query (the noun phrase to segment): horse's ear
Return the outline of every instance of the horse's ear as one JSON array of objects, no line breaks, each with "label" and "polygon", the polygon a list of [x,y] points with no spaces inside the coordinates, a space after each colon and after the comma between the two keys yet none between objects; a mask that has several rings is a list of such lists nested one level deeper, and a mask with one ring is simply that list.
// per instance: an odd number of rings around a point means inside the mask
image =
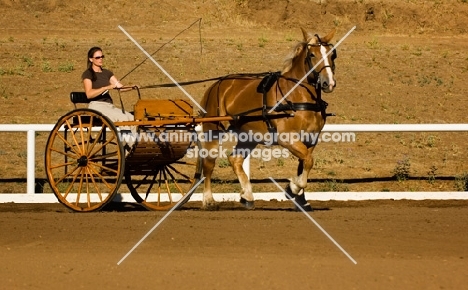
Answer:
[{"label": "horse's ear", "polygon": [[312,34],[308,32],[302,27],[301,26],[301,30],[303,34],[304,42],[308,42],[313,36]]},{"label": "horse's ear", "polygon": [[329,43],[333,38],[336,32],[336,29],[333,29],[329,34],[322,38],[322,42],[327,43]]},{"label": "horse's ear", "polygon": [[295,48],[294,55],[295,57],[300,55],[304,48],[302,45],[297,45]]}]

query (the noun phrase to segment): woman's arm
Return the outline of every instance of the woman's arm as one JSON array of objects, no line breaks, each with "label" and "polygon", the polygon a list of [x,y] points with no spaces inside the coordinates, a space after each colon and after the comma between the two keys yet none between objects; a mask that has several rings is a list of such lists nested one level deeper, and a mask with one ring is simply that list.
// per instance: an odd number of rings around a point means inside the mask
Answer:
[{"label": "woman's arm", "polygon": [[88,99],[92,99],[100,95],[105,93],[105,92],[114,88],[116,86],[111,83],[110,85],[96,89],[93,89],[92,86],[92,81],[89,79],[85,79],[87,78],[83,79],[83,83],[84,89]]},{"label": "woman's arm", "polygon": [[[114,85],[114,88],[121,89],[122,93],[123,92],[126,91],[132,90],[132,87],[126,87],[119,82],[121,81],[117,81],[119,80],[114,76],[113,75],[110,79],[110,83]],[[122,89],[120,88],[124,88]]]}]

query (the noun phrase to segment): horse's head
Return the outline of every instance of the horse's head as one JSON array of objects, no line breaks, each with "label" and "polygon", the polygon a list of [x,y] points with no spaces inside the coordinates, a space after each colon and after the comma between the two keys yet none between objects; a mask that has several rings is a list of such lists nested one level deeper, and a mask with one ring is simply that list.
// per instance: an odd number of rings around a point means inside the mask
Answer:
[{"label": "horse's head", "polygon": [[315,68],[308,78],[309,83],[318,83],[323,91],[327,93],[331,93],[336,85],[336,81],[334,77],[335,64],[334,62],[337,56],[336,50],[333,49],[333,45],[330,43],[336,31],[334,30],[324,37],[319,37],[317,34],[313,35],[301,28],[304,38],[304,44],[306,48],[305,64],[307,72],[315,67]]}]

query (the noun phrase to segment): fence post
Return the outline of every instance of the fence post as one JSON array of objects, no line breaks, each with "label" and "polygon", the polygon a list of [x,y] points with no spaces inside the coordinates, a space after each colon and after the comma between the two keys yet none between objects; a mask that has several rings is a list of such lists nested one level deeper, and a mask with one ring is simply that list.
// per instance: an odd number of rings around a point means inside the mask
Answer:
[{"label": "fence post", "polygon": [[27,131],[27,153],[28,151],[27,158],[27,194],[35,194],[35,130],[31,129]]}]

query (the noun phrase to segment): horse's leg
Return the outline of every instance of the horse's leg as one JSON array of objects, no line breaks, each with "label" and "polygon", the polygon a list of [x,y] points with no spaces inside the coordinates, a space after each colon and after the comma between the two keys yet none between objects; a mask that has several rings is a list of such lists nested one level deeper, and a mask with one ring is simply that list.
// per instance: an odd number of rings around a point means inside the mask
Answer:
[{"label": "horse's leg", "polygon": [[[204,182],[204,186],[202,206],[203,209],[212,210],[217,209],[217,206],[212,194],[211,185],[211,178],[215,165],[217,154],[207,154],[206,158],[203,154],[202,162],[203,174],[205,178]],[[211,152],[217,152],[219,141],[217,140],[207,141],[203,142],[204,154]]]},{"label": "horse's leg", "polygon": [[242,189],[240,193],[240,201],[246,208],[250,209],[254,209],[254,198],[252,192],[252,187],[248,177],[243,169],[243,163],[245,159],[252,151],[256,147],[256,143],[238,143],[235,148],[233,153],[229,156],[229,160],[232,166],[234,171],[237,176]]},{"label": "horse's leg", "polygon": [[[314,147],[310,147],[312,148],[308,148],[308,154],[306,158],[306,159],[310,158],[310,163],[308,162],[303,162],[306,160],[299,160],[299,162],[297,170],[297,180],[301,180],[303,181],[298,183],[300,184],[304,181],[304,184],[299,193],[294,196],[296,203],[303,209],[307,211],[312,211],[312,207],[311,206],[307,201],[305,197],[305,193],[304,188],[306,187],[307,183],[308,173],[309,173],[313,166],[313,156],[312,154]],[[311,165],[304,165],[305,163]],[[306,169],[304,168],[307,167]]]},{"label": "horse's leg", "polygon": [[313,166],[313,154],[314,146],[308,148],[301,142],[297,142],[292,144],[280,144],[286,148],[294,155],[299,159],[297,174],[295,177],[291,178],[289,183],[285,190],[290,197],[295,199],[298,204],[305,210],[312,210],[311,206],[306,201],[303,189],[306,187],[307,183],[308,175]]}]

